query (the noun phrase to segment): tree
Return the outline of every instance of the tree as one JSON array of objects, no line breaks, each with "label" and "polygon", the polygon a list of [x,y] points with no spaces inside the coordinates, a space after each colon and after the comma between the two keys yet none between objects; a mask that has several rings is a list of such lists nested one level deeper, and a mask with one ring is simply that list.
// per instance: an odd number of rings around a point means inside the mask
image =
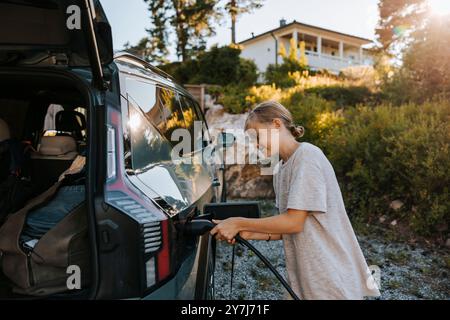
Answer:
[{"label": "tree", "polygon": [[149,62],[157,64],[164,64],[168,62],[166,57],[168,53],[167,48],[158,48],[159,42],[150,40],[151,39],[147,37],[143,37],[137,44],[133,46],[128,42],[124,45],[124,50],[137,56]]},{"label": "tree", "polygon": [[378,27],[376,29],[376,33],[381,46],[381,50],[387,53],[394,51],[411,41],[411,33],[424,26],[425,16],[427,12],[427,4],[426,0],[381,0],[378,4],[380,16]]},{"label": "tree", "polygon": [[417,31],[412,35],[414,39],[405,51],[403,57],[403,62],[392,78],[385,82],[384,92],[387,98],[397,104],[412,101],[420,103],[437,96],[440,96],[446,99],[450,98],[450,63],[450,16],[444,18],[431,20],[424,28]]},{"label": "tree", "polygon": [[151,16],[152,28],[147,30],[152,48],[157,52],[153,53],[161,57],[167,54],[169,45],[169,35],[172,34],[176,37],[176,54],[184,61],[194,56],[206,48],[206,41],[208,37],[214,35],[215,31],[213,25],[213,21],[219,17],[218,0],[143,0],[148,3]]},{"label": "tree", "polygon": [[236,45],[236,24],[238,16],[247,13],[252,12],[253,10],[261,8],[263,5],[264,0],[227,0],[225,6],[225,10],[231,18],[231,43]]}]

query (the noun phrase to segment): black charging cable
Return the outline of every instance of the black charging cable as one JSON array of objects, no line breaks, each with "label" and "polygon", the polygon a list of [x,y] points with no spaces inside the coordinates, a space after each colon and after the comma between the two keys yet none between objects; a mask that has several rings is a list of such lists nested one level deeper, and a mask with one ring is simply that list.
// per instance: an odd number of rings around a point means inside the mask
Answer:
[{"label": "black charging cable", "polygon": [[236,242],[241,244],[245,246],[250,250],[254,252],[258,257],[271,271],[276,277],[283,286],[288,292],[294,300],[300,300],[300,299],[285,280],[272,264],[269,262],[267,258],[248,241],[244,239],[238,235],[236,235],[235,238]]},{"label": "black charging cable", "polygon": [[[281,275],[276,269],[261,252],[254,247],[250,242],[244,239],[241,236],[237,235],[235,237],[236,242],[245,246],[250,250],[256,254],[259,259],[263,262],[276,277],[283,286],[288,292],[294,300],[300,300],[300,299]],[[194,234],[201,235],[205,234],[211,230],[216,226],[212,221],[208,220],[206,215],[193,220],[189,222],[184,226],[185,230],[188,234]],[[234,266],[232,266],[232,272],[231,276],[233,279]],[[232,292],[230,288],[230,294]],[[234,261],[231,263],[234,264]],[[232,288],[232,282],[231,285]]]}]

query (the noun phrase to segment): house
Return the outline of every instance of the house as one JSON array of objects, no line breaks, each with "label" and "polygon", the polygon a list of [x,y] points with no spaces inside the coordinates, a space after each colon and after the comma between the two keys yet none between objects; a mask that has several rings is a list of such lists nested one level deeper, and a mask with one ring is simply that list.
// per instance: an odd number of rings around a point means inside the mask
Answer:
[{"label": "house", "polygon": [[305,44],[305,53],[307,57],[309,67],[314,70],[326,69],[332,73],[338,74],[343,69],[350,66],[363,65],[373,65],[373,60],[364,47],[372,43],[371,40],[326,29],[294,21],[287,24],[285,20],[280,20],[280,27],[255,36],[240,42],[239,44],[242,48],[241,57],[253,60],[257,66],[260,73],[265,72],[268,65],[281,63],[282,59],[279,54],[279,48],[283,45],[288,53],[289,52],[291,39],[295,38],[298,48],[303,40]]}]

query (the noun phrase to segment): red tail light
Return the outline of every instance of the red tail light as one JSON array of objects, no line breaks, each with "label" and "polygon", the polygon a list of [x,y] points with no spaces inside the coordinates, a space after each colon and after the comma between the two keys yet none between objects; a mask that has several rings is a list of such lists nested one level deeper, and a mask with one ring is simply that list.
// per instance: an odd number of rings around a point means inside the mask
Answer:
[{"label": "red tail light", "polygon": [[158,280],[160,281],[166,278],[170,275],[170,258],[169,243],[169,239],[168,220],[166,220],[161,222],[162,240],[162,245],[160,250],[157,255],[157,268]]}]

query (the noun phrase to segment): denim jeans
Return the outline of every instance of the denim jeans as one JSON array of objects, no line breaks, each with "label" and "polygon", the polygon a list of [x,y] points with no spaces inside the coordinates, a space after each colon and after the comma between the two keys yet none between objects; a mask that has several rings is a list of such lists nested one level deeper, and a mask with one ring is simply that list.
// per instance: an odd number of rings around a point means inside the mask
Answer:
[{"label": "denim jeans", "polygon": [[27,216],[24,228],[21,237],[22,242],[28,241],[32,239],[39,239],[63,219],[85,200],[85,185],[75,185],[73,186],[64,186],[59,189],[55,196],[50,202],[43,206],[29,212]]}]

